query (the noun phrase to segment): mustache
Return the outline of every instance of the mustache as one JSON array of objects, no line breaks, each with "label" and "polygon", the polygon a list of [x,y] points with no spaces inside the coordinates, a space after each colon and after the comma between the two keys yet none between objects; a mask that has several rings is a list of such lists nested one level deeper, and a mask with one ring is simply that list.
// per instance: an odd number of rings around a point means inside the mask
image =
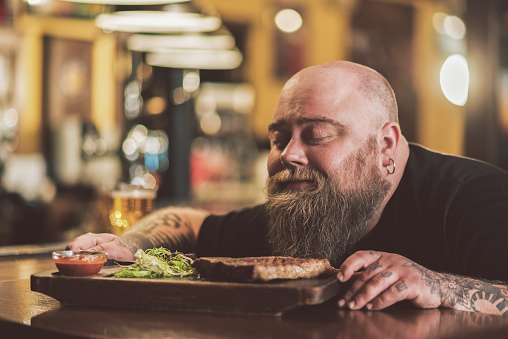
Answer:
[{"label": "mustache", "polygon": [[314,193],[319,193],[324,188],[327,178],[325,174],[315,169],[311,168],[287,168],[275,174],[267,179],[267,186],[269,194],[276,194],[281,193],[285,191],[285,185],[289,182],[303,181],[307,181],[313,183],[313,188],[309,190]]}]

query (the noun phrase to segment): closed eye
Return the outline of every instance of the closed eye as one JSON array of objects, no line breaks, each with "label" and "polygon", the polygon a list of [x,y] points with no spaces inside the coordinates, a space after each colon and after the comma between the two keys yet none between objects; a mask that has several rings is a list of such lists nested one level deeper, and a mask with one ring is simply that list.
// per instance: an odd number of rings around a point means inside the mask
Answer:
[{"label": "closed eye", "polygon": [[327,142],[335,138],[340,133],[335,129],[328,126],[322,127],[314,125],[310,125],[302,131],[302,140],[305,144],[313,146],[322,144]]},{"label": "closed eye", "polygon": [[288,136],[287,136],[283,133],[279,131],[274,131],[270,133],[270,143],[272,147],[276,147],[277,149],[282,150],[286,147],[290,140]]},{"label": "closed eye", "polygon": [[317,145],[324,143],[333,137],[329,136],[323,136],[325,137],[321,137],[305,138],[303,139],[305,143],[312,146]]}]

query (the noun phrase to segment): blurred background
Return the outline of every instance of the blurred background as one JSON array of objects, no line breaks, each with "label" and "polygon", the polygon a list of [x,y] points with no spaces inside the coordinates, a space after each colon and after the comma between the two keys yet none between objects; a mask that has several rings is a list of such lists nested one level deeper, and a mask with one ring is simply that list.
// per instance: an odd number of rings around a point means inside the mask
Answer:
[{"label": "blurred background", "polygon": [[215,0],[82,0],[78,2],[58,0],[0,0],[0,246],[59,242],[88,231],[107,231],[107,194],[112,184],[121,180],[157,190],[156,207],[188,204],[219,213],[263,201],[268,145],[267,128],[281,87],[292,74],[305,67],[335,60],[352,60],[375,68],[391,82],[399,102],[401,127],[407,139],[438,151],[477,158],[508,169],[508,0]]}]

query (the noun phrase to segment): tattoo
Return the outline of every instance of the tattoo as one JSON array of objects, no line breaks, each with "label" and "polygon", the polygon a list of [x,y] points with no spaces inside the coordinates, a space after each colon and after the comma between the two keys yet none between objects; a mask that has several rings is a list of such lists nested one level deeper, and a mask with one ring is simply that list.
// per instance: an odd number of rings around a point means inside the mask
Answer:
[{"label": "tattoo", "polygon": [[443,301],[447,300],[451,306],[459,305],[470,311],[508,315],[508,286],[498,282],[493,283],[455,275],[434,272],[412,262],[408,262],[404,266],[411,266],[418,270],[421,275],[421,279],[425,281],[426,285],[430,287],[431,294],[438,294]]},{"label": "tattoo", "polygon": [[378,262],[380,261],[376,261],[376,262],[369,266],[369,270],[372,271],[377,270],[375,269],[380,268],[383,266]]},{"label": "tattoo", "polygon": [[143,219],[130,230],[122,235],[121,239],[130,246],[143,249],[163,246],[171,250],[177,250],[186,253],[193,252],[196,242],[196,238],[190,226],[183,221],[180,216],[172,212],[165,210],[161,210]]},{"label": "tattoo", "polygon": [[382,277],[386,278],[391,276],[392,274],[392,272],[388,271],[383,271],[381,274]]},{"label": "tattoo", "polygon": [[408,288],[404,281],[402,281],[396,285],[395,286],[397,290],[398,291],[400,292],[407,289]]}]

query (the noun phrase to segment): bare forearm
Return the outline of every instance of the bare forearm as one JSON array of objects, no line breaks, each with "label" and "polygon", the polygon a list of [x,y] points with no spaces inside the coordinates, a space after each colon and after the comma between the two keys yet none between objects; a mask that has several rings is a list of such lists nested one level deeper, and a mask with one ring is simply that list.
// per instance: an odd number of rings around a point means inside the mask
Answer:
[{"label": "bare forearm", "polygon": [[430,308],[445,307],[460,310],[501,315],[508,315],[508,285],[504,282],[491,282],[444,273],[434,272],[400,255],[391,253],[372,251],[358,251],[346,259],[342,264],[338,273],[338,279],[342,282],[353,281],[338,303],[341,308],[359,309],[364,308],[374,310],[383,309],[403,300],[409,300],[416,306],[422,308]]},{"label": "bare forearm", "polygon": [[187,208],[181,208],[172,207],[160,210],[151,214],[135,225],[121,236],[121,240],[133,251],[139,248],[144,249],[163,246],[171,250],[176,250],[187,253],[195,251],[197,236],[201,225],[208,213],[204,211]]},{"label": "bare forearm", "polygon": [[508,315],[508,287],[505,283],[491,282],[454,275],[434,272],[416,264],[412,263],[410,264],[420,272],[421,278],[430,289],[431,293],[438,294],[442,301],[442,306],[460,310],[502,315]]}]

